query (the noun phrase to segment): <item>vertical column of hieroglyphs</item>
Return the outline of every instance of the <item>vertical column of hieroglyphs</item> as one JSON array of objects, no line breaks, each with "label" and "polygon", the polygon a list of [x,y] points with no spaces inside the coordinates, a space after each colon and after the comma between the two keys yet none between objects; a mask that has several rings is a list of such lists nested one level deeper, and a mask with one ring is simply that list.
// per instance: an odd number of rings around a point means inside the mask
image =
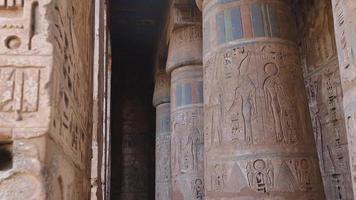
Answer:
[{"label": "vertical column of hieroglyphs", "polygon": [[33,0],[2,0],[0,3],[0,199],[45,199],[45,188],[44,180],[42,176],[43,168],[45,140],[49,125],[50,114],[49,93],[48,89],[50,68],[52,60],[51,53],[51,47],[47,42],[46,32],[48,25],[44,17],[45,11],[45,6],[50,1],[46,0],[39,1]]},{"label": "vertical column of hieroglyphs", "polygon": [[[53,69],[51,72],[51,84],[47,85],[51,90],[51,118],[48,144],[46,149],[48,174],[47,177],[49,190],[48,199],[59,199],[63,198],[74,199],[85,199],[89,198],[90,192],[90,168],[91,150],[91,143],[93,99],[92,94],[93,84],[92,80],[93,58],[93,4],[93,0],[82,0],[78,1],[66,0],[51,0],[51,3],[47,7],[46,17],[50,20],[49,35],[49,40],[53,47]],[[32,42],[32,46],[36,43]]]},{"label": "vertical column of hieroglyphs", "polygon": [[313,135],[308,115],[307,100],[295,37],[296,31],[289,0],[203,0],[204,80],[205,175],[206,199],[309,199],[318,200],[324,199],[319,167]]},{"label": "vertical column of hieroglyphs", "polygon": [[171,143],[170,110],[170,79],[169,75],[164,72],[159,72],[156,76],[154,96],[153,99],[153,104],[156,108],[156,175],[155,173],[156,193],[155,191],[156,200],[171,200],[171,165],[170,160],[171,153],[171,148],[170,141]]},{"label": "vertical column of hieroglyphs", "polygon": [[341,83],[344,95],[343,102],[348,140],[351,169],[351,173],[353,185],[354,198],[356,198],[356,127],[356,39],[356,23],[355,19],[356,15],[356,2],[352,0],[333,0],[333,10],[337,49],[338,51],[338,56],[340,67]]},{"label": "vertical column of hieroglyphs", "polygon": [[325,190],[326,199],[331,200],[339,199],[340,200],[353,199],[352,186],[350,172],[349,158],[347,140],[347,134],[346,134],[342,100],[343,98],[337,54],[334,30],[331,1],[317,0],[303,0],[297,2],[295,9],[298,17],[298,32],[300,36],[300,49],[305,80],[308,95],[309,105],[312,122],[323,182]]},{"label": "vertical column of hieroglyphs", "polygon": [[203,158],[203,80],[202,57],[202,39],[199,10],[192,4],[176,4],[174,20],[175,26],[171,35],[167,64],[167,70],[171,75],[171,129],[172,133],[171,140],[171,157],[172,179],[172,199],[177,200],[198,200],[203,199],[204,193],[203,178],[204,174],[203,167],[204,163]]}]

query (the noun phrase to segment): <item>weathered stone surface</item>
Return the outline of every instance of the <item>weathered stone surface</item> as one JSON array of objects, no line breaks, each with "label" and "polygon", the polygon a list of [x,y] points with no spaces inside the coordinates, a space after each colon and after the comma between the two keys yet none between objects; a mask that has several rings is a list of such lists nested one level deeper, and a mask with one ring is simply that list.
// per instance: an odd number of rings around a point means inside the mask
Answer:
[{"label": "weathered stone surface", "polygon": [[155,88],[153,100],[153,104],[156,108],[156,150],[155,148],[156,155],[155,160],[156,158],[155,189],[155,194],[156,200],[170,200],[172,195],[171,178],[171,137],[170,104],[170,77],[167,73],[163,72],[159,72],[156,76],[155,84]]},{"label": "weathered stone surface", "polygon": [[199,200],[204,198],[204,160],[203,147],[204,143],[203,126],[203,74],[201,65],[190,65],[178,68],[172,72],[171,91],[171,129],[172,133],[171,140],[171,156],[172,178],[172,186],[173,188],[172,199],[177,200],[183,199],[188,200],[192,199]]},{"label": "weathered stone surface", "polygon": [[309,105],[320,164],[321,172],[325,189],[326,199],[353,199],[352,186],[350,172],[349,158],[346,132],[342,100],[343,98],[337,54],[334,31],[331,1],[313,0],[298,1],[296,8],[298,19],[298,28],[300,35],[300,50],[304,68],[304,74],[306,86],[308,94]]},{"label": "weathered stone surface", "polygon": [[204,95],[205,163],[206,199],[324,199],[315,144],[309,119],[300,61],[297,47],[295,43],[295,30],[289,1],[276,0],[272,1],[258,0],[225,1],[205,0],[203,4],[204,70]]},{"label": "weathered stone surface", "polygon": [[[200,21],[200,16],[196,16],[197,9],[191,1],[177,1],[175,6],[186,6],[185,9],[178,8],[179,13],[175,12],[174,14],[179,16],[177,22],[172,24],[173,30],[171,36],[166,69],[171,75],[171,129],[172,133],[171,142],[172,200],[192,200],[204,198],[204,181],[203,128],[203,86],[202,55],[202,33]],[[188,9],[191,12],[183,12]]]},{"label": "weathered stone surface", "polygon": [[[12,156],[10,168],[0,169],[0,199],[63,199],[58,193],[52,193],[54,185],[45,183],[52,183],[57,180],[58,170],[50,164],[56,157],[64,157],[55,162],[70,163],[61,170],[73,170],[77,176],[69,177],[74,179],[75,184],[69,185],[68,174],[63,176],[64,180],[62,187],[71,189],[66,193],[70,199],[87,199],[90,190],[89,175],[91,130],[91,66],[91,39],[92,35],[91,10],[91,1],[74,2],[70,1],[29,0],[17,1],[0,1],[1,8],[0,13],[0,40],[3,41],[0,46],[0,144],[6,143],[11,146],[8,153]],[[55,150],[55,154],[47,153]],[[88,33],[84,37],[83,32]]]},{"label": "weathered stone surface", "polygon": [[162,104],[171,102],[170,101],[170,76],[165,72],[159,72],[156,76],[155,84],[155,88],[153,96],[153,105],[156,106]]},{"label": "weathered stone surface", "polygon": [[201,64],[202,62],[202,34],[200,25],[196,25],[192,26],[187,26],[181,27],[174,29],[173,34],[172,32],[169,48],[167,62],[167,66],[166,68],[168,72],[172,71],[176,68],[183,66]]},{"label": "weathered stone surface", "polygon": [[156,200],[170,200],[172,194],[171,189],[172,191],[171,182],[171,134],[170,129],[171,131],[170,124],[170,103],[165,103],[157,106],[156,109],[156,183]]},{"label": "weathered stone surface", "polygon": [[356,21],[354,20],[356,15],[356,3],[351,0],[332,0],[334,20],[334,27],[335,29],[338,58],[340,66],[341,83],[344,95],[343,100],[343,104],[348,141],[348,145],[350,160],[351,175],[353,186],[353,194],[356,199],[356,127],[356,64],[356,42],[355,38],[356,32]]},{"label": "weathered stone surface", "polygon": [[[0,199],[46,199],[46,191],[45,178],[42,173],[45,154],[46,142],[44,138],[48,131],[48,125],[50,121],[50,111],[49,106],[50,98],[48,85],[50,81],[50,77],[52,66],[52,50],[50,44],[46,41],[47,35],[48,22],[45,17],[47,10],[45,6],[50,2],[45,0],[40,2],[36,1],[29,0],[25,1],[7,1],[0,3],[2,7],[0,11],[1,22],[0,23],[0,66],[0,137],[1,159],[2,165],[0,169]],[[3,161],[4,156],[9,156]]]}]

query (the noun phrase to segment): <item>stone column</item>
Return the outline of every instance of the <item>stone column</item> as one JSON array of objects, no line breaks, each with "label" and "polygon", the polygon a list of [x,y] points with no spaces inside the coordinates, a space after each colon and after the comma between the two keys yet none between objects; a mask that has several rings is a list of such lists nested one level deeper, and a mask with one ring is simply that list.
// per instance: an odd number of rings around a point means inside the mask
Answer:
[{"label": "stone column", "polygon": [[171,145],[172,187],[172,199],[177,200],[199,200],[204,198],[204,173],[203,168],[204,166],[203,157],[203,83],[201,26],[199,22],[191,25],[176,26],[172,32],[169,49],[167,65],[167,70],[171,75],[171,128],[172,132]]},{"label": "stone column", "polygon": [[226,1],[204,0],[201,6],[203,10],[204,64],[204,87],[205,175],[206,199],[320,199],[324,199],[314,139],[307,108],[306,95],[295,37],[296,32],[289,1],[285,0],[230,0]]},{"label": "stone column", "polygon": [[340,68],[341,82],[344,96],[343,98],[343,102],[348,140],[351,169],[350,177],[352,175],[354,199],[356,197],[356,128],[356,39],[355,41],[356,33],[356,23],[355,19],[356,15],[356,2],[352,0],[332,0],[333,8],[334,20],[336,39]]},{"label": "stone column", "polygon": [[153,100],[153,104],[156,108],[156,177],[155,181],[156,185],[156,200],[171,200],[171,165],[170,161],[171,151],[170,139],[171,141],[170,114],[170,78],[165,72],[161,72],[156,75],[156,80],[154,96]]}]

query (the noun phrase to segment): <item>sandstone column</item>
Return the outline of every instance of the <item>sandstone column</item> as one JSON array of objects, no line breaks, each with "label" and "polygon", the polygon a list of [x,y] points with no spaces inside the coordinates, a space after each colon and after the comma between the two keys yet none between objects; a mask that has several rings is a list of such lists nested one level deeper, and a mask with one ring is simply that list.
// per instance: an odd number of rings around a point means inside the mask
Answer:
[{"label": "sandstone column", "polygon": [[194,200],[203,199],[204,195],[204,182],[203,178],[204,174],[203,168],[204,164],[203,159],[203,86],[202,51],[201,26],[199,22],[174,27],[171,37],[168,56],[167,66],[167,70],[171,75],[171,129],[172,133],[171,144],[172,189],[172,199],[177,200]]},{"label": "sandstone column", "polygon": [[314,139],[308,114],[305,90],[295,37],[296,32],[293,23],[289,2],[285,0],[227,0],[223,1],[211,0],[204,0],[201,6],[203,10],[204,64],[204,85],[205,175],[206,199],[324,199]]},{"label": "sandstone column", "polygon": [[156,75],[156,80],[154,96],[153,100],[153,104],[156,108],[156,181],[155,179],[156,187],[156,200],[171,200],[171,166],[170,162],[171,150],[170,139],[171,141],[170,120],[170,78],[165,72],[161,72]]},{"label": "sandstone column", "polygon": [[344,97],[343,102],[348,140],[351,169],[350,175],[352,176],[354,198],[356,198],[356,125],[356,39],[355,41],[356,33],[356,24],[355,20],[356,14],[356,2],[352,0],[333,0],[333,9],[336,39],[340,69],[341,81]]}]

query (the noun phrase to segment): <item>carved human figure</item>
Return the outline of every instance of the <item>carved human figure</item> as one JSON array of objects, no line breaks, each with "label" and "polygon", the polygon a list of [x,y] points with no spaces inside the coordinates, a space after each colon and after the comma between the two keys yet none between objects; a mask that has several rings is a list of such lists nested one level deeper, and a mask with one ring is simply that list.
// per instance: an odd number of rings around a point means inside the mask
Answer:
[{"label": "carved human figure", "polygon": [[272,163],[268,160],[266,164],[265,160],[259,159],[253,162],[249,162],[247,165],[247,175],[250,187],[254,190],[258,192],[264,192],[262,193],[270,192],[272,188],[274,179],[274,173]]},{"label": "carved human figure", "polygon": [[193,197],[194,199],[192,200],[203,200],[204,196],[204,182],[203,180],[198,178],[199,179],[196,179],[191,182],[193,182],[192,184],[193,188],[192,189],[193,193]]},{"label": "carved human figure", "polygon": [[282,87],[283,87],[280,81],[278,76],[279,72],[279,69],[277,65],[273,63],[267,63],[264,68],[266,75],[267,73],[267,77],[265,80],[263,84],[263,88],[265,93],[266,99],[266,107],[269,108],[272,113],[274,122],[274,126],[276,134],[276,141],[279,143],[283,142],[284,138],[282,123],[283,112],[281,102],[281,97],[285,97],[287,96],[283,95],[284,92]]},{"label": "carved human figure", "polygon": [[241,87],[237,89],[241,91],[237,91],[235,92],[240,94],[242,98],[242,109],[244,124],[244,130],[245,142],[248,144],[252,144],[253,142],[252,118],[253,114],[256,114],[256,94],[257,90],[256,87],[252,81],[249,76],[244,76],[241,80]]},{"label": "carved human figure", "polygon": [[227,171],[225,165],[220,164],[216,164],[214,167],[214,173],[212,177],[212,184],[214,191],[223,191],[227,183]]},{"label": "carved human figure", "polygon": [[202,159],[202,155],[203,156],[201,147],[203,143],[203,140],[201,131],[197,127],[193,126],[192,129],[192,133],[189,137],[188,140],[192,145],[192,159],[193,161],[192,166],[194,170],[198,170],[199,166],[199,160]]},{"label": "carved human figure", "polygon": [[[252,123],[252,117],[256,110],[256,87],[255,85],[247,73],[250,63],[251,56],[247,50],[243,47],[238,47],[228,51],[224,56],[224,80],[222,86],[223,93],[219,96],[220,112],[219,118],[220,120],[224,119],[224,115],[230,115],[230,119],[226,119],[231,121],[232,129],[231,131],[233,140],[237,140],[241,137],[237,134],[243,133],[244,141],[248,144],[253,144]],[[241,113],[243,127],[240,127],[238,118],[239,113]],[[222,131],[219,131],[219,137],[222,141]],[[240,109],[238,112],[232,107]],[[220,124],[224,124],[222,120]]]},{"label": "carved human figure", "polygon": [[308,191],[312,190],[312,182],[311,178],[312,176],[311,171],[312,173],[312,168],[310,165],[309,161],[305,159],[303,159],[299,161],[295,161],[295,165],[296,175],[298,182],[302,191]]}]

